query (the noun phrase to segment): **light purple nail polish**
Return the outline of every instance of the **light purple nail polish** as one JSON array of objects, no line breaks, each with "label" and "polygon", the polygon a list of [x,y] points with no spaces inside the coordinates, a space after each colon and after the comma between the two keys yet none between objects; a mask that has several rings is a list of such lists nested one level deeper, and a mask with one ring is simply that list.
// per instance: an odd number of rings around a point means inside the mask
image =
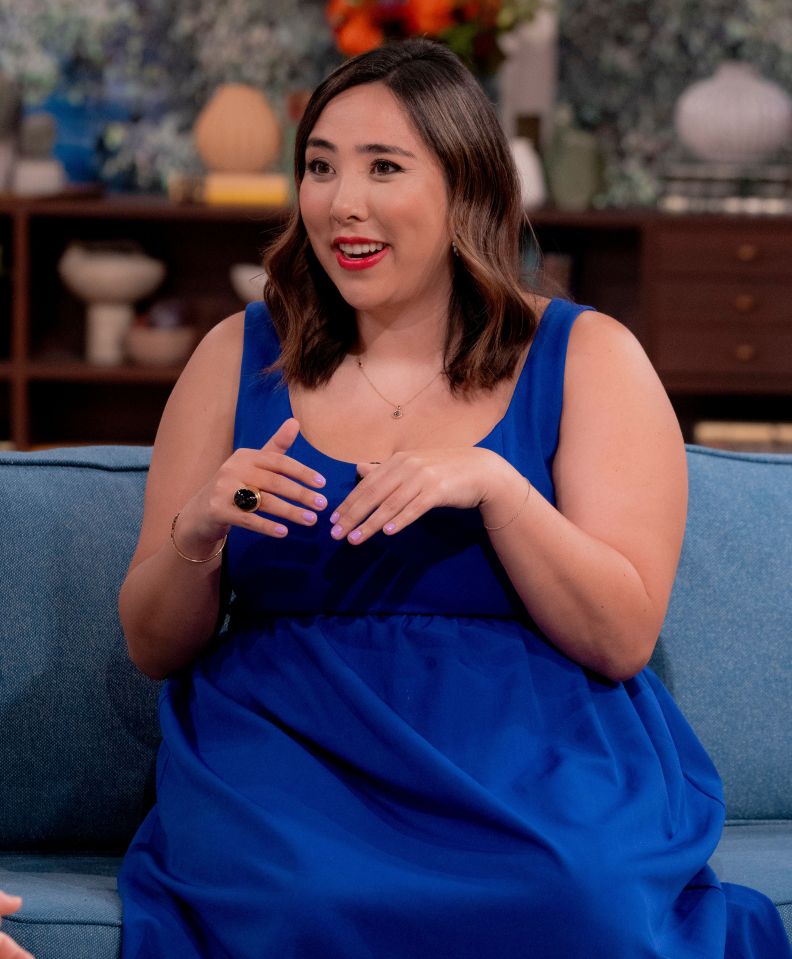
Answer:
[{"label": "light purple nail polish", "polygon": [[362,536],[362,532],[359,530],[355,530],[350,533],[348,539],[352,542],[358,542]]},{"label": "light purple nail polish", "polygon": [[314,496],[314,504],[317,508],[322,509],[327,506],[327,502],[326,498],[320,495]]},{"label": "light purple nail polish", "polygon": [[330,522],[332,523],[336,523],[340,515],[338,511],[334,511],[330,517]]},{"label": "light purple nail polish", "polygon": [[395,524],[393,522],[389,522],[383,527],[383,531],[388,534],[393,533],[396,528]]},{"label": "light purple nail polish", "polygon": [[307,511],[303,511],[303,517],[307,522],[311,523],[315,522],[316,518],[316,514],[310,511],[305,510]]},{"label": "light purple nail polish", "polygon": [[343,534],[343,528],[339,525],[335,525],[331,530],[331,536],[335,538],[340,538]]},{"label": "light purple nail polish", "polygon": [[283,535],[287,534],[288,530],[286,526],[281,524],[276,524],[273,531],[279,535]]},{"label": "light purple nail polish", "polygon": [[324,486],[326,482],[325,478],[319,474],[315,474],[314,479],[315,483],[320,486]]}]

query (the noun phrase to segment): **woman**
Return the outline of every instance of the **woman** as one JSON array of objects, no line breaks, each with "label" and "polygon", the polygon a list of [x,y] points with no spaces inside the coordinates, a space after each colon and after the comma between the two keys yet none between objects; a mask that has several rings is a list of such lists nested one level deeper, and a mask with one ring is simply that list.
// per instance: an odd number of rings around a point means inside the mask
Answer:
[{"label": "woman", "polygon": [[[520,283],[518,182],[496,116],[469,73],[444,48],[419,40],[366,54],[342,66],[316,90],[297,133],[295,162],[300,208],[267,258],[266,302],[220,324],[202,342],[173,391],[155,443],[141,538],[119,601],[131,658],[149,676],[170,677],[162,693],[157,803],[130,846],[119,883],[125,906],[124,957],[472,957],[774,957],[788,954],[779,918],[764,896],[720,883],[705,864],[721,833],[723,806],[717,773],[661,685],[645,669],[665,613],[682,540],[686,502],[685,451],[669,402],[639,345],[620,324],[592,310],[526,292]],[[223,554],[233,595],[228,633],[214,639],[224,609]]]}]

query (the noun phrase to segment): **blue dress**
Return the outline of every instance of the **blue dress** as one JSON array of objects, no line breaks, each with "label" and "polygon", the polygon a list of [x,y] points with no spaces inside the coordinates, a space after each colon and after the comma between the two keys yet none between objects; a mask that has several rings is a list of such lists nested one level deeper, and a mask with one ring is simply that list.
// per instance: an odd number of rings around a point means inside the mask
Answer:
[{"label": "blue dress", "polygon": [[[706,863],[720,837],[724,814],[721,784],[713,765],[662,685],[648,668],[624,684],[608,681],[572,662],[546,640],[527,614],[490,545],[477,510],[436,509],[393,537],[378,535],[359,547],[330,539],[328,516],[356,482],[355,465],[326,456],[299,436],[289,454],[324,474],[329,505],[313,529],[293,525],[283,541],[232,528],[226,554],[233,595],[228,632],[197,661],[165,682],[159,704],[163,738],[157,761],[157,801],[130,844],[118,882],[124,906],[123,959],[626,959],[788,959],[789,950],[778,912],[759,892],[720,883]],[[558,439],[567,340],[580,307],[556,299],[547,308],[504,417],[478,445],[503,455],[553,503],[552,462]],[[292,411],[279,376],[260,373],[278,352],[278,341],[262,303],[247,310],[234,446],[260,448]]]}]

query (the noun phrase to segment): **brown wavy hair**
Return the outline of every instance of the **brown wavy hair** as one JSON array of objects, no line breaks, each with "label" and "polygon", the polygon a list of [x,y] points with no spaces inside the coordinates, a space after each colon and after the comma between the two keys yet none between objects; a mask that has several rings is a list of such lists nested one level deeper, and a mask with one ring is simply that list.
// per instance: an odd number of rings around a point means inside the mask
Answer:
[{"label": "brown wavy hair", "polygon": [[[312,95],[296,132],[294,174],[298,190],[304,176],[307,139],[326,105],[341,92],[361,84],[382,82],[401,104],[424,142],[439,160],[447,185],[450,231],[457,248],[445,346],[445,369],[452,392],[493,388],[499,381],[512,375],[522,352],[536,330],[537,316],[528,304],[521,278],[520,234],[525,224],[518,176],[496,112],[479,85],[457,57],[441,44],[424,39],[414,39],[378,48],[347,61],[322,82]],[[270,369],[282,369],[285,380],[312,388],[328,381],[358,338],[355,315],[319,263],[311,247],[297,205],[283,233],[265,253],[264,265],[269,277],[263,294],[281,342],[281,356]]]}]

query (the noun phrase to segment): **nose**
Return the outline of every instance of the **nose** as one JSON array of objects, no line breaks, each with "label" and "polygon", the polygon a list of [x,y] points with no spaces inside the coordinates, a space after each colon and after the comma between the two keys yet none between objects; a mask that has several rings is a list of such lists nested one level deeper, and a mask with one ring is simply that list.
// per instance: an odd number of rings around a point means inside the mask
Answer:
[{"label": "nose", "polygon": [[337,222],[342,223],[352,220],[361,221],[367,219],[367,202],[365,190],[365,186],[357,177],[347,175],[338,177],[331,205],[331,215]]}]

